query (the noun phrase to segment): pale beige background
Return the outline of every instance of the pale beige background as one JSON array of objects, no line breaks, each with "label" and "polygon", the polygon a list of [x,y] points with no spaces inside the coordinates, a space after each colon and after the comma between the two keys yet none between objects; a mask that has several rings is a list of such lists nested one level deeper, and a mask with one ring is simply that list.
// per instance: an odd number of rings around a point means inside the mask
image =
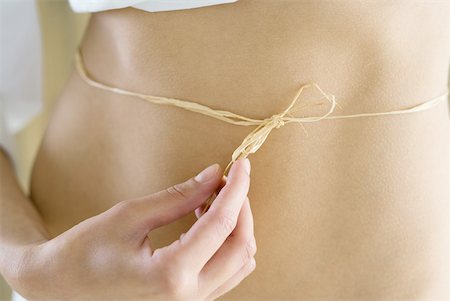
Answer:
[{"label": "pale beige background", "polygon": [[[58,0],[38,0],[38,6],[42,31],[44,62],[44,111],[37,117],[23,130],[17,135],[18,147],[18,154],[17,171],[22,187],[27,190],[28,182],[32,164],[54,103],[68,76],[72,65],[73,54],[85,28],[89,16],[81,14],[74,14],[70,9],[66,1]],[[0,301],[9,301],[10,291],[5,283],[0,278]]]},{"label": "pale beige background", "polygon": [[[39,12],[39,16],[42,30],[43,54],[44,90],[43,88],[44,109],[42,113],[31,121],[29,125],[17,135],[18,153],[17,171],[22,187],[27,191],[31,167],[41,139],[48,121],[49,116],[54,103],[68,76],[72,65],[73,53],[81,38],[89,16],[85,14],[76,14],[71,11],[67,1],[59,0],[37,0]],[[0,301],[6,301],[10,300],[10,290],[0,277]]]}]

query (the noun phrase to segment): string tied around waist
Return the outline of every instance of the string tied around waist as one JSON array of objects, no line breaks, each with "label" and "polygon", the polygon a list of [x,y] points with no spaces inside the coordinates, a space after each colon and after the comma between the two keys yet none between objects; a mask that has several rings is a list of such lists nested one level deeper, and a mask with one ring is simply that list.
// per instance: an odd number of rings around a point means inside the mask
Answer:
[{"label": "string tied around waist", "polygon": [[[315,82],[306,84],[300,87],[290,104],[283,112],[264,119],[256,119],[244,116],[228,111],[214,109],[205,105],[190,101],[166,97],[150,95],[140,93],[108,85],[94,80],[88,73],[84,65],[79,48],[75,56],[75,67],[82,80],[90,86],[117,94],[134,97],[156,104],[175,106],[192,112],[199,113],[212,118],[226,122],[230,124],[242,126],[256,126],[256,128],[246,136],[239,147],[233,152],[231,161],[225,169],[224,176],[226,176],[232,164],[237,160],[241,158],[245,158],[249,155],[256,152],[260,148],[274,128],[278,129],[289,123],[298,123],[306,133],[303,123],[316,122],[323,120],[338,120],[346,119],[375,117],[393,115],[411,114],[427,110],[446,100],[449,93],[448,88],[445,93],[414,106],[402,109],[382,112],[373,112],[330,116],[334,111],[337,104],[334,95],[325,93]],[[318,103],[308,105],[296,106],[301,94],[307,88],[314,88],[329,102],[329,108],[327,112],[320,116],[296,117],[293,113],[309,106],[314,106]],[[211,195],[205,203],[202,214],[207,210],[217,195],[218,191]]]}]

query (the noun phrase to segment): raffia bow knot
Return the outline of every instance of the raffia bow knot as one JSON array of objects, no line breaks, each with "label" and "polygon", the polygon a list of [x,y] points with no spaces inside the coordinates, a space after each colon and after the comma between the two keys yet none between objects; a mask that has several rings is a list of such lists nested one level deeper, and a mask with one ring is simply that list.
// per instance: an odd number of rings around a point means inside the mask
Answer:
[{"label": "raffia bow knot", "polygon": [[[156,104],[175,106],[189,111],[202,114],[231,124],[243,126],[257,126],[251,133],[247,135],[239,147],[233,152],[231,161],[226,168],[223,175],[226,176],[232,164],[238,159],[247,157],[248,155],[256,152],[262,145],[270,133],[275,128],[280,128],[288,123],[295,122],[301,124],[309,122],[316,122],[325,119],[342,119],[366,117],[407,114],[419,112],[429,109],[446,100],[449,93],[448,89],[445,93],[423,103],[404,109],[383,112],[363,113],[347,115],[330,116],[334,110],[336,105],[335,96],[324,92],[316,83],[311,83],[301,86],[290,105],[281,113],[277,114],[265,119],[255,119],[240,115],[229,111],[221,110],[216,110],[204,105],[194,102],[172,98],[143,94],[120,88],[110,86],[99,82],[90,77],[83,63],[80,49],[76,53],[75,62],[78,73],[85,82],[91,86],[118,94],[135,97]],[[330,104],[329,110],[321,116],[315,117],[296,117],[291,114],[303,107],[297,107],[293,109],[304,89],[312,87],[319,91],[322,95]],[[202,214],[207,210],[217,195],[218,190],[206,201]]]},{"label": "raffia bow knot", "polygon": [[[330,115],[335,110],[336,103],[334,95],[326,94],[316,83],[312,83],[303,86],[300,88],[289,106],[281,113],[270,116],[272,117],[261,120],[251,120],[247,119],[246,121],[248,126],[252,123],[258,127],[246,136],[239,147],[232,153],[232,159],[224,170],[224,175],[227,175],[232,164],[238,159],[245,158],[250,154],[255,153],[263,144],[273,129],[277,129],[289,123],[294,122],[300,123],[307,122],[313,122],[321,120]],[[330,108],[324,115],[317,117],[295,117],[291,114],[300,96],[304,89],[309,87],[313,87],[317,89],[323,97],[327,99],[330,104]]]},{"label": "raffia bow knot", "polygon": [[285,125],[286,124],[284,120],[283,119],[284,116],[281,114],[276,114],[269,118],[269,122],[275,124],[275,128],[277,128],[277,129]]},{"label": "raffia bow knot", "polygon": [[258,127],[246,136],[239,147],[234,151],[232,155],[232,159],[227,166],[224,171],[224,175],[227,175],[230,167],[235,161],[241,158],[246,158],[250,154],[255,153],[263,144],[271,132],[275,128],[279,128],[285,125],[284,114],[275,114],[269,118],[262,120]]}]

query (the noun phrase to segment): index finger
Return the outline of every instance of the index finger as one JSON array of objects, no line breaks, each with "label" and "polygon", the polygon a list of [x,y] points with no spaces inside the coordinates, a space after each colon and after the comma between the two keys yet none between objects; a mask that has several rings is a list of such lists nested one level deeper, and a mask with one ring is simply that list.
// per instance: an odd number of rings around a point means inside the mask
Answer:
[{"label": "index finger", "polygon": [[[239,213],[246,198],[249,189],[250,181],[249,173],[250,169],[250,164],[248,159],[240,159],[235,161],[231,168],[227,178],[227,182],[220,192],[208,211],[198,219],[195,223],[183,237],[178,246],[177,255],[183,259],[197,271],[200,271],[203,267],[222,245],[227,238],[236,226]],[[245,170],[248,165],[248,172]]]}]

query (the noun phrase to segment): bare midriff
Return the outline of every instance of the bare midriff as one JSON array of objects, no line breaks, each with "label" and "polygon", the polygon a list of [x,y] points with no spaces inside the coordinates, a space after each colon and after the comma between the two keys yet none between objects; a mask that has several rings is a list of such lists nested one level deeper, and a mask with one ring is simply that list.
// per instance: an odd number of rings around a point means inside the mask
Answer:
[{"label": "bare midriff", "polygon": [[[251,156],[252,172],[249,196],[254,216],[257,245],[256,270],[235,289],[219,300],[335,300],[339,299],[372,300],[450,298],[450,236],[449,145],[450,129],[447,104],[444,100],[435,108],[413,114],[340,120],[325,120],[304,125],[307,136],[299,124],[289,124],[273,131],[259,151]],[[444,1],[297,1],[241,0],[235,3],[180,11],[149,13],[129,8],[93,14],[81,46],[84,62],[92,78],[110,85],[147,94],[184,99],[254,118],[265,118],[284,110],[300,86],[313,81],[335,96],[341,108],[335,110],[335,115],[395,110],[411,107],[446,92],[450,51],[450,6]],[[89,87],[74,70],[58,100],[34,165],[31,182],[31,195],[52,235],[57,235],[85,219],[105,211],[120,201],[153,193],[185,180],[216,161],[225,167],[234,150],[254,127],[237,126],[178,108],[155,104]],[[189,229],[196,217],[192,214],[150,234],[154,247],[167,245]]]}]

